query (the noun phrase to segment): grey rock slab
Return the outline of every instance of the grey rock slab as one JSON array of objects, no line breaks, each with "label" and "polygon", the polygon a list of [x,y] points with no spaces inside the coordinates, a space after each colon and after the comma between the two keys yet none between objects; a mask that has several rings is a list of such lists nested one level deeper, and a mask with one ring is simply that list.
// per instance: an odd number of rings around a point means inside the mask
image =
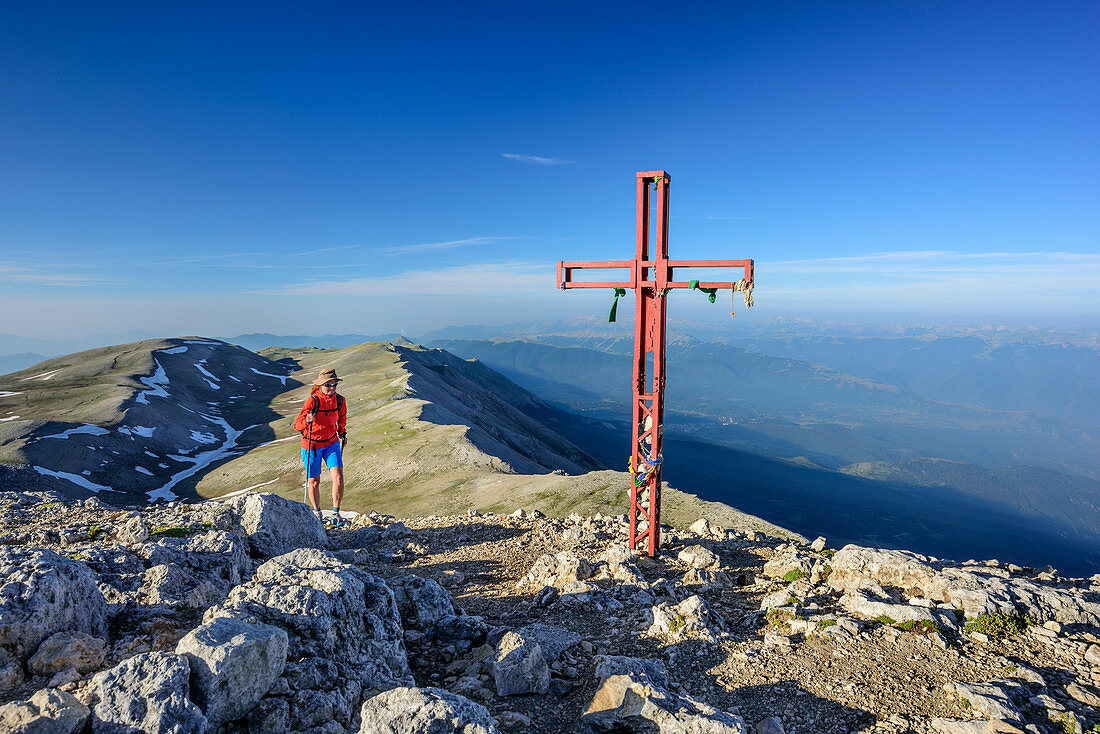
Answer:
[{"label": "grey rock slab", "polygon": [[217,618],[188,633],[177,644],[176,653],[187,657],[190,667],[191,698],[204,711],[211,729],[247,714],[270,689],[285,668],[288,640],[286,632],[280,628],[264,624],[250,624],[233,618]]},{"label": "grey rock slab", "polygon": [[387,582],[393,592],[395,601],[400,612],[405,627],[410,629],[427,630],[444,618],[456,615],[456,609],[451,596],[442,586],[433,580],[413,575],[409,575],[391,579]]},{"label": "grey rock slab", "polygon": [[437,688],[398,687],[379,694],[367,700],[362,706],[360,734],[499,734],[490,714],[485,707],[462,696]]},{"label": "grey rock slab", "polygon": [[187,659],[180,655],[162,652],[151,652],[137,655],[108,670],[99,673],[93,678],[92,685],[98,700],[92,712],[92,729],[95,734],[202,734],[207,730],[207,721],[201,710],[188,698],[190,669]]},{"label": "grey rock slab", "polygon": [[147,526],[139,514],[133,514],[124,522],[116,528],[115,535],[115,539],[123,545],[130,546],[136,546],[145,542],[149,536],[149,531]]},{"label": "grey rock slab", "polygon": [[508,632],[501,639],[497,647],[496,655],[490,664],[490,669],[499,696],[521,695],[532,693],[544,694],[549,691],[550,677],[549,668],[539,644],[533,639],[525,639],[514,632]]},{"label": "grey rock slab", "polygon": [[930,721],[931,730],[939,734],[1023,734],[1024,730],[1006,722],[993,720],[967,721],[940,718]]},{"label": "grey rock slab", "polygon": [[1064,687],[1066,691],[1073,699],[1093,708],[1100,709],[1100,697],[1094,690],[1085,687],[1076,683],[1071,682]]},{"label": "grey rock slab", "polygon": [[1009,697],[1005,686],[991,683],[956,683],[950,684],[960,699],[968,701],[973,708],[990,719],[1012,722],[1020,722],[1022,718],[1020,712]]},{"label": "grey rock slab", "polygon": [[69,630],[100,636],[106,631],[107,603],[99,589],[94,575],[84,564],[48,550],[5,547],[0,547],[0,649],[6,649],[17,659],[26,660],[46,638],[57,632]]},{"label": "grey rock slab", "polygon": [[538,623],[532,623],[515,631],[515,633],[525,640],[538,643],[545,659],[549,663],[555,662],[568,649],[580,643],[582,638],[579,634],[560,628]]},{"label": "grey rock slab", "polygon": [[9,703],[0,707],[0,730],[9,734],[72,734],[83,729],[90,715],[90,708],[70,694],[52,688],[38,690],[29,700]]},{"label": "grey rock slab", "polygon": [[0,659],[0,692],[4,692],[12,690],[22,684],[25,678],[23,666],[17,661],[9,659]]},{"label": "grey rock slab", "polygon": [[601,681],[613,675],[627,675],[644,682],[648,682],[659,687],[668,687],[668,671],[664,662],[659,659],[601,655],[595,658],[595,676],[597,680]]},{"label": "grey rock slab", "polygon": [[654,725],[660,734],[743,734],[747,731],[742,718],[725,712],[718,711],[704,703],[668,690],[663,662],[619,657],[605,657],[597,660],[597,673],[602,673],[599,687],[582,715],[582,722],[599,729],[652,731]]},{"label": "grey rock slab", "polygon": [[886,550],[847,545],[836,553],[830,562],[833,570],[827,582],[835,590],[850,591],[871,586],[898,588],[906,597],[916,597],[936,601],[950,607],[962,609],[968,618],[989,614],[1027,615],[1039,622],[1056,621],[1065,624],[1100,624],[1100,605],[1071,590],[1061,589],[1027,578],[1014,577],[1005,569],[992,565],[953,565],[906,551]]},{"label": "grey rock slab", "polygon": [[866,619],[875,619],[881,617],[887,617],[895,622],[922,621],[930,621],[942,628],[953,628],[957,625],[954,614],[938,609],[881,601],[860,590],[846,592],[838,602],[848,613]]},{"label": "grey rock slab", "polygon": [[303,547],[323,548],[328,546],[328,539],[324,529],[307,506],[299,502],[286,499],[274,494],[263,494],[249,493],[239,498],[240,523],[248,537],[251,547],[260,554],[272,557]]},{"label": "grey rock slab", "polygon": [[72,668],[81,673],[87,673],[99,669],[107,656],[107,644],[104,639],[81,632],[64,631],[56,633],[42,642],[35,653],[28,661],[27,667],[34,675],[49,675]]}]

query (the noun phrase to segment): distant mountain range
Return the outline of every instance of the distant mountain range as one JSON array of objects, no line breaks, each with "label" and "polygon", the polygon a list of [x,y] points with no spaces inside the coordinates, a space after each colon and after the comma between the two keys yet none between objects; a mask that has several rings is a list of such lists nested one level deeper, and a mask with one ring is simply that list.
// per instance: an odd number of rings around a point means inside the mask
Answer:
[{"label": "distant mountain range", "polygon": [[[945,557],[999,557],[1028,565],[1050,563],[1088,575],[1100,569],[1100,434],[1096,432],[1100,341],[1087,332],[921,327],[829,330],[825,325],[786,322],[734,331],[683,323],[670,334],[665,479],[676,487],[766,518],[798,532],[827,534],[831,539],[903,547]],[[292,441],[289,423],[299,396],[293,380],[335,360],[350,377],[345,385],[372,384],[363,414],[372,428],[354,448],[368,470],[352,491],[364,507],[388,501],[392,510],[425,511],[436,504],[494,506],[519,492],[562,509],[576,501],[577,478],[545,474],[552,468],[579,473],[601,464],[621,471],[629,453],[627,412],[632,334],[628,326],[589,319],[557,324],[518,324],[508,328],[452,327],[417,338],[444,351],[416,348],[409,341],[336,347],[361,335],[292,336],[244,335],[233,340],[260,348],[269,364],[292,371],[287,387],[260,399],[266,420],[240,443],[240,451],[178,486],[208,497],[261,483],[292,497],[301,490],[281,441]],[[620,473],[602,471],[587,486],[594,501],[621,504]],[[0,437],[22,419],[12,419],[10,398],[0,398]],[[489,396],[495,395],[525,418],[507,419]],[[20,381],[48,371],[48,363],[17,377]],[[8,377],[0,378],[0,391],[16,391]],[[557,436],[540,436],[529,420]],[[127,382],[116,376],[104,381],[116,386]]]},{"label": "distant mountain range", "polygon": [[[630,480],[624,472],[610,471],[554,429],[571,422],[570,415],[544,402],[482,364],[404,342],[376,342],[338,349],[268,349],[261,355],[218,340],[188,337],[145,341],[96,349],[56,358],[0,378],[0,478],[9,489],[53,489],[75,499],[98,494],[114,505],[232,495],[261,488],[301,500],[303,478],[293,421],[320,367],[334,367],[345,380],[340,387],[349,407],[348,480],[344,508],[415,514],[537,507],[552,514],[621,512],[622,490]],[[685,525],[703,516],[732,527],[797,537],[763,520],[666,488],[666,518]]]}]

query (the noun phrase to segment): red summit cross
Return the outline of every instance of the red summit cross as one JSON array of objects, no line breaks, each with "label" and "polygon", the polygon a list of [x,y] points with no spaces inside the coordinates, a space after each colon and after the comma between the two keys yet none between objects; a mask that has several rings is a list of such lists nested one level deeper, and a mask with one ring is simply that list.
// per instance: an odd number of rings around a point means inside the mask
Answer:
[{"label": "red summit cross", "polygon": [[[700,289],[707,293],[712,303],[718,288],[744,292],[746,306],[752,306],[753,260],[674,261],[668,259],[669,174],[664,171],[637,172],[636,256],[634,260],[589,262],[557,262],[557,283],[559,288],[613,288],[615,299],[609,320],[613,320],[618,299],[632,288],[635,296],[632,431],[633,440],[630,467],[633,478],[629,491],[629,542],[632,549],[656,555],[660,539],[660,502],[663,405],[665,380],[666,296],[671,289]],[[743,268],[744,278],[736,282],[675,281],[674,269],[704,267]],[[573,281],[573,272],[582,269],[629,269],[626,280],[610,282]],[[655,199],[654,254],[650,254],[650,199],[652,185]],[[651,363],[652,381],[647,393],[647,363]]]}]

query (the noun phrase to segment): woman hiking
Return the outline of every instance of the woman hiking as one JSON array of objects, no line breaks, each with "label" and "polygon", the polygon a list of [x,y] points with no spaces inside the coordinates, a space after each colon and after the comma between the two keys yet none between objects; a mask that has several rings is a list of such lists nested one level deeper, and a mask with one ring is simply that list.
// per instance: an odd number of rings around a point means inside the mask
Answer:
[{"label": "woman hiking", "polygon": [[330,470],[332,481],[333,514],[331,523],[333,527],[341,527],[346,523],[339,513],[344,487],[342,464],[342,450],[346,442],[346,406],[344,398],[336,393],[336,389],[340,381],[334,369],[322,369],[318,378],[313,384],[310,394],[297,417],[294,426],[302,435],[302,456],[306,471],[309,501],[320,521],[325,522],[320,505],[320,477],[322,460]]}]

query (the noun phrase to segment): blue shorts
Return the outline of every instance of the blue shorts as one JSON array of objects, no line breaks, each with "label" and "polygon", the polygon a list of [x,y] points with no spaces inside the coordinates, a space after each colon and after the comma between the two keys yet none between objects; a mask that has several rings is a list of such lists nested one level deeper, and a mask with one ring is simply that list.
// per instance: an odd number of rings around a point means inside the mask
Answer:
[{"label": "blue shorts", "polygon": [[306,468],[307,478],[319,478],[321,471],[321,464],[323,460],[329,469],[342,466],[341,441],[337,441],[332,444],[323,448],[309,450],[305,448],[301,449],[302,460]]}]

